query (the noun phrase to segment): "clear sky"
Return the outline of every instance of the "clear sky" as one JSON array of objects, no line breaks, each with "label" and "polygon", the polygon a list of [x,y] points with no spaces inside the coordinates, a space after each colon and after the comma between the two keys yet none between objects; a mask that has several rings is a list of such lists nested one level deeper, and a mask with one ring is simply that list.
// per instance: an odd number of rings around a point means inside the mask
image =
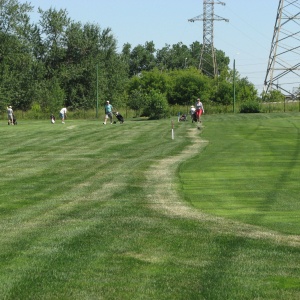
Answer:
[{"label": "clear sky", "polygon": [[[181,42],[189,47],[195,41],[203,42],[203,21],[188,22],[188,20],[203,13],[203,0],[62,0],[28,0],[35,8],[31,18],[35,23],[38,19],[37,10],[38,6],[45,10],[51,8],[66,9],[70,18],[75,21],[98,24],[101,29],[109,27],[117,40],[120,51],[124,43],[129,43],[134,47],[139,44],[143,45],[148,41],[153,41],[157,49],[161,49],[166,44],[172,45]],[[224,18],[229,19],[229,23],[222,21],[214,21],[214,44],[217,49],[224,51],[226,56],[230,58],[232,67],[235,58],[237,71],[255,85],[260,93],[262,90],[267,68],[279,0],[222,0],[226,5],[215,4],[215,14]],[[22,4],[26,0],[19,0]]]}]

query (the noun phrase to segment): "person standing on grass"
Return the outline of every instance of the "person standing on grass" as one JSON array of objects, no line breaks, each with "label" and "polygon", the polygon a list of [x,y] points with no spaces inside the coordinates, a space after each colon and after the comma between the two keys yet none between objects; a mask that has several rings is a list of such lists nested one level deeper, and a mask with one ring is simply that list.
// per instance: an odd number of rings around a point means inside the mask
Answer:
[{"label": "person standing on grass", "polygon": [[67,114],[67,110],[65,107],[61,109],[60,112],[60,117],[62,121],[62,124],[65,124],[65,119]]},{"label": "person standing on grass", "polygon": [[7,109],[8,120],[8,124],[13,125],[14,125],[13,118],[13,113],[12,106],[8,106]]},{"label": "person standing on grass", "polygon": [[109,102],[110,101],[106,101],[105,108],[105,118],[103,123],[105,126],[108,118],[110,119],[110,123],[112,124],[113,119],[113,115],[112,111],[113,107]]},{"label": "person standing on grass", "polygon": [[204,112],[204,108],[202,102],[201,103],[200,98],[198,98],[196,104],[195,103],[196,111],[197,122],[201,122],[200,118],[201,116]]},{"label": "person standing on grass", "polygon": [[193,120],[193,115],[195,114],[195,110],[196,110],[194,106],[192,105],[190,108],[190,115]]}]

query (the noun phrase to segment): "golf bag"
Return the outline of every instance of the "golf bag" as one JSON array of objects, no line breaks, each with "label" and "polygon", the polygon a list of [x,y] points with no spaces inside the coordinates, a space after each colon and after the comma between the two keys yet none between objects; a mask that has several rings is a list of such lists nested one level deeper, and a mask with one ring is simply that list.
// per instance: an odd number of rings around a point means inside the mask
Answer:
[{"label": "golf bag", "polygon": [[117,119],[121,124],[124,123],[124,119],[122,115],[118,112],[115,112],[114,115],[115,115]]},{"label": "golf bag", "polygon": [[55,117],[52,113],[50,116],[51,123],[54,124],[55,122]]},{"label": "golf bag", "polygon": [[186,114],[183,114],[179,119],[179,121],[187,121],[187,118]]},{"label": "golf bag", "polygon": [[[13,125],[17,125],[17,120],[14,114],[13,115]],[[12,122],[8,121],[8,125],[11,125],[11,123]]]},{"label": "golf bag", "polygon": [[197,122],[197,117],[195,111],[191,116],[192,120],[192,124],[194,122]]}]

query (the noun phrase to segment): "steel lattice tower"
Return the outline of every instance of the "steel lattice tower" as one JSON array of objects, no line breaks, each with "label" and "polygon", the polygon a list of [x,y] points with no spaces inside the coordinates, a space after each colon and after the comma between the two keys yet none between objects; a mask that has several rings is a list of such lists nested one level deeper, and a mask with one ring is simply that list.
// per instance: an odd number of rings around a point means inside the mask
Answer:
[{"label": "steel lattice tower", "polygon": [[271,91],[275,88],[282,91],[283,93],[292,97],[293,98],[299,92],[300,78],[300,22],[299,24],[300,16],[300,0],[279,0],[279,2],[274,30],[269,57],[266,75],[264,83],[264,92],[267,93]]},{"label": "steel lattice tower", "polygon": [[203,0],[203,14],[188,20],[190,22],[199,21],[203,21],[203,44],[201,49],[200,58],[199,68],[202,72],[215,77],[218,75],[218,70],[215,52],[214,43],[214,21],[224,21],[228,22],[229,20],[218,16],[214,14],[214,4],[220,4],[225,5],[225,3],[220,1],[207,0]]}]

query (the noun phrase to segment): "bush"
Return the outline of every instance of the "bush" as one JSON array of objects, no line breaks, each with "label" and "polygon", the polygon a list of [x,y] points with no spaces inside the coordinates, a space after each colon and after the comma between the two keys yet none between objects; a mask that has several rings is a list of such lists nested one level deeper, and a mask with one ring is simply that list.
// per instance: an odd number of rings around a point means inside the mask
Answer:
[{"label": "bush", "polygon": [[240,107],[240,113],[259,113],[260,111],[260,106],[258,102],[256,101],[248,101],[243,103],[242,103]]},{"label": "bush", "polygon": [[144,108],[143,115],[148,117],[151,119],[159,119],[169,117],[170,113],[169,112],[169,108],[167,100],[164,94],[162,94],[159,92],[152,90],[146,97],[146,107]]}]

